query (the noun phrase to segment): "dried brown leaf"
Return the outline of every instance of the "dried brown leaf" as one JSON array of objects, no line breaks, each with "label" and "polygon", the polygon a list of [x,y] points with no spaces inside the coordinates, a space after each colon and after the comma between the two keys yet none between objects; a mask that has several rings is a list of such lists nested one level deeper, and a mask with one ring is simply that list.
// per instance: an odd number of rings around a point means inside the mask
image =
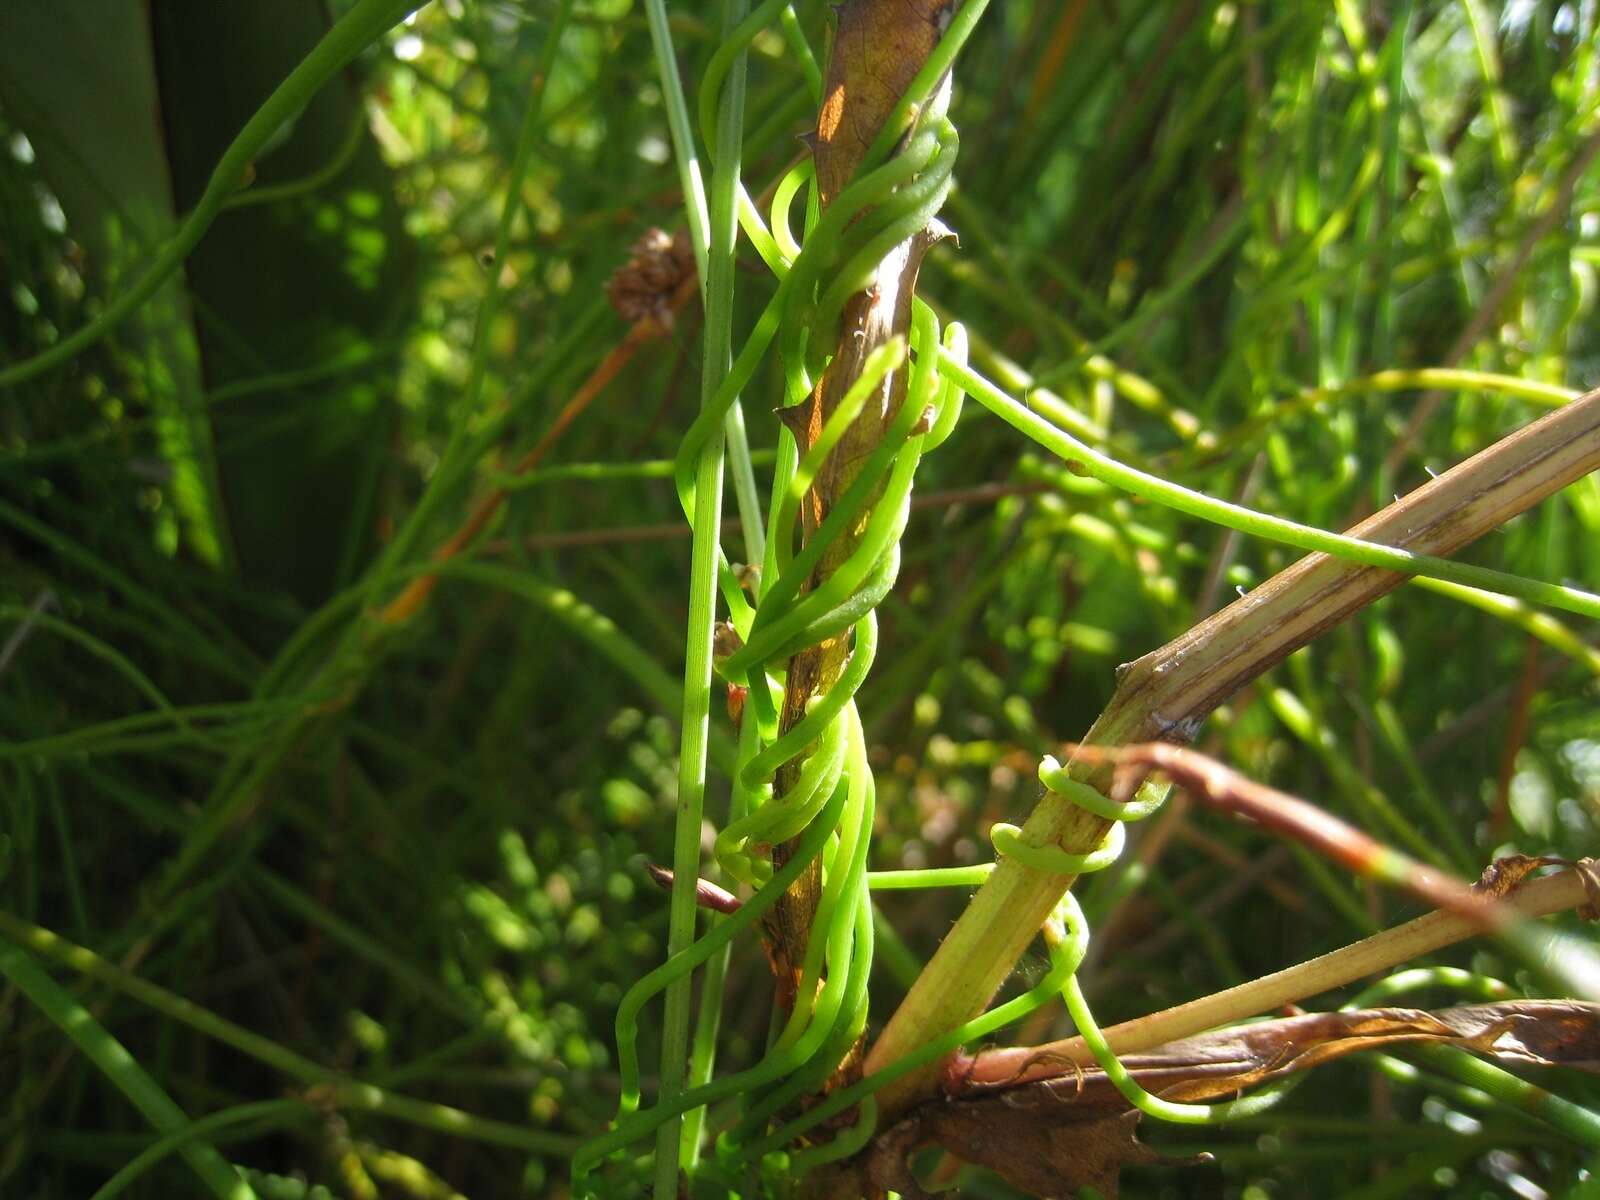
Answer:
[{"label": "dried brown leaf", "polygon": [[[1138,1118],[1103,1072],[1065,1062],[1058,1077],[1018,1084],[1005,1082],[961,1085],[957,1098],[925,1104],[875,1138],[863,1156],[807,1180],[806,1200],[845,1195],[880,1197],[893,1190],[909,1200],[932,1200],[913,1175],[908,1160],[913,1151],[934,1143],[964,1162],[990,1169],[1019,1189],[1040,1198],[1075,1196],[1085,1186],[1116,1198],[1122,1167],[1160,1162],[1182,1166],[1203,1160],[1166,1160],[1136,1139]],[[1566,1066],[1600,1074],[1600,1004],[1563,1000],[1522,1000],[1452,1007],[1436,1011],[1396,1008],[1310,1013],[1205,1033],[1121,1059],[1144,1089],[1173,1101],[1215,1100],[1354,1053],[1408,1043],[1457,1046],[1500,1062],[1529,1066]]]},{"label": "dried brown leaf", "polygon": [[1476,893],[1490,899],[1502,899],[1515,889],[1535,870],[1541,867],[1567,865],[1564,859],[1546,856],[1519,855],[1504,855],[1489,864],[1472,888]]},{"label": "dried brown leaf", "polygon": [[[1221,1097],[1355,1053],[1407,1042],[1456,1045],[1500,1062],[1541,1066],[1562,1065],[1600,1074],[1600,1005],[1570,1000],[1521,1000],[1455,1007],[1436,1011],[1396,1008],[1312,1013],[1215,1031],[1176,1041],[1150,1051],[1122,1056],[1122,1062],[1146,1090],[1171,1100],[1192,1101]],[[1000,1083],[965,1087],[964,1095],[977,1090],[1016,1093],[1038,1085],[1085,1111],[1121,1110],[1127,1105],[1103,1072],[1066,1063],[1057,1078],[1017,1086]]]}]

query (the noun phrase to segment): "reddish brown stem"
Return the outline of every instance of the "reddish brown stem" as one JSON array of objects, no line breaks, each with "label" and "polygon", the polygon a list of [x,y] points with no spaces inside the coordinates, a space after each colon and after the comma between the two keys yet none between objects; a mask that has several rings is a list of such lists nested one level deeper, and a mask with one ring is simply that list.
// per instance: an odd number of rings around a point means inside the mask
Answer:
[{"label": "reddish brown stem", "polygon": [[[742,904],[740,899],[718,885],[703,878],[696,878],[695,901],[699,907],[729,915],[738,911]],[[645,863],[646,870],[656,884],[669,893],[674,883],[674,872],[670,869],[651,863]]]},{"label": "reddish brown stem", "polygon": [[[1208,713],[1296,649],[1404,582],[1404,575],[1312,554],[1175,640],[1121,670],[1112,700],[1083,740],[1100,745],[1191,739]],[[1448,554],[1600,466],[1600,392],[1592,392],[1535,422],[1421,487],[1352,530],[1352,535],[1429,554]],[[924,969],[868,1056],[868,1070],[879,1070],[982,1011],[1071,881],[1003,858]],[[1046,793],[1023,829],[1026,841],[1082,853],[1102,843],[1109,824],[1062,797]],[[893,1118],[936,1087],[937,1068],[925,1068],[902,1077],[878,1094],[884,1118]],[[1089,783],[1104,783],[1108,771],[1083,771]]]},{"label": "reddish brown stem", "polygon": [[1350,870],[1407,889],[1432,906],[1463,915],[1486,929],[1502,927],[1506,919],[1497,906],[1472,890],[1465,882],[1415,861],[1311,803],[1258,782],[1195,750],[1167,743],[1146,743],[1113,747],[1071,744],[1065,749],[1075,760],[1095,765],[1110,764],[1117,769],[1111,791],[1113,798],[1126,800],[1150,771],[1158,770],[1197,801],[1288,836]]}]

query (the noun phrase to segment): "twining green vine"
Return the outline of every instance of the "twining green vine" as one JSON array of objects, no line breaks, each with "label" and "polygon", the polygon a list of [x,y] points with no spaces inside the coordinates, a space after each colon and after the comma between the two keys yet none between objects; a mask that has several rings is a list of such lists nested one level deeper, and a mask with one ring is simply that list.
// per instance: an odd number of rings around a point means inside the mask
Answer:
[{"label": "twining green vine", "polygon": [[[1279,1101],[1292,1084],[1274,1085],[1246,1098],[1219,1104],[1177,1104],[1149,1094],[1129,1075],[1103,1037],[1075,976],[1090,945],[1088,926],[1075,896],[1068,890],[1041,928],[1050,955],[1051,969],[1031,990],[932,1040],[904,1058],[849,1087],[837,1091],[746,1149],[746,1154],[775,1154],[820,1124],[860,1104],[861,1114],[855,1126],[828,1144],[782,1156],[774,1165],[795,1173],[858,1151],[871,1135],[877,1118],[872,1094],[908,1074],[1019,1019],[1059,995],[1103,1071],[1133,1107],[1158,1119],[1185,1124],[1209,1124],[1255,1115]],[[1146,785],[1134,799],[1120,804],[1076,779],[1052,757],[1043,758],[1038,777],[1047,788],[1113,823],[1102,845],[1086,854],[1071,854],[1056,846],[1034,846],[1024,842],[1017,826],[997,822],[989,832],[997,854],[1013,857],[1028,867],[1053,874],[1076,875],[1103,869],[1116,860],[1124,842],[1123,822],[1143,819],[1153,813],[1165,799],[1165,789]],[[897,889],[943,886],[970,886],[982,882],[995,867],[993,862],[966,868],[877,872],[867,878],[873,888]]]},{"label": "twining green vine", "polygon": [[[667,961],[631,987],[618,1010],[616,1029],[622,1095],[613,1127],[574,1157],[573,1178],[578,1194],[595,1194],[590,1177],[601,1164],[688,1112],[737,1095],[746,1098],[740,1118],[718,1138],[716,1158],[696,1170],[730,1180],[762,1167],[791,1175],[859,1151],[876,1127],[875,1091],[1060,995],[1098,1063],[1132,1106],[1158,1119],[1188,1123],[1219,1121],[1256,1113],[1281,1097],[1281,1086],[1226,1104],[1175,1104],[1147,1094],[1124,1069],[1100,1032],[1075,977],[1088,945],[1088,926],[1069,891],[1043,928],[1052,970],[1029,992],[927,1042],[912,1054],[792,1117],[795,1100],[821,1090],[865,1028],[873,936],[870,889],[979,883],[993,865],[928,872],[866,871],[875,792],[855,701],[878,649],[875,610],[894,583],[919,458],[951,435],[967,392],[1033,439],[1108,484],[1227,526],[1361,563],[1473,584],[1591,615],[1600,614],[1600,599],[1574,589],[1488,571],[1305,527],[1226,504],[1125,466],[1072,438],[968,366],[965,331],[916,300],[909,335],[878,346],[803,456],[790,430],[780,432],[763,559],[754,584],[716,551],[716,581],[739,644],[716,665],[721,676],[749,694],[729,817],[715,840],[715,858],[726,873],[754,890],[739,910],[687,945],[676,939]],[[699,105],[701,133],[717,150],[723,221],[736,219],[779,285],[683,439],[673,471],[680,500],[697,533],[706,525],[704,487],[721,488],[708,470],[726,418],[776,344],[789,407],[805,401],[826,364],[844,304],[869,284],[886,252],[926,227],[949,193],[959,138],[940,105],[928,101],[985,6],[981,0],[963,6],[847,187],[820,213],[812,163],[800,163],[779,181],[765,222],[725,159],[732,152],[725,85],[741,86],[740,57],[754,36],[791,12],[784,0],[769,0],[736,24],[705,71]],[[668,1080],[653,1106],[643,1104],[637,1048],[639,1016],[650,999],[669,989],[682,998],[693,970],[720,958],[818,857],[824,880],[799,975],[798,1002],[761,1060],[744,1071],[681,1088]],[[1149,789],[1118,805],[1046,758],[1040,773],[1045,786],[1112,822],[1105,844],[1085,856],[1027,844],[1013,825],[991,830],[996,851],[1043,872],[1075,875],[1109,866],[1123,847],[1123,823],[1153,812],[1162,795]],[[794,544],[802,500],[835,446],[888,376],[910,364],[904,400],[853,481],[798,551]],[[848,630],[852,650],[839,678],[787,732],[779,728],[783,661]],[[814,575],[829,547],[848,531],[858,540],[854,552],[818,583]],[[814,1143],[817,1126],[859,1105],[858,1121],[830,1141]],[[796,853],[775,870],[764,850],[797,838]],[[807,198],[803,239],[795,237],[789,212],[802,192]],[[798,762],[794,781],[780,797],[773,793],[778,769]],[[678,1168],[656,1161],[658,1194]],[[699,810],[681,844],[693,851]],[[681,880],[696,858],[676,862]]]},{"label": "twining green vine", "polygon": [[[1275,1085],[1246,1098],[1218,1104],[1181,1104],[1154,1097],[1135,1081],[1112,1050],[1094,1018],[1075,972],[1088,951],[1088,928],[1076,900],[1069,889],[1043,932],[1054,957],[1067,959],[1072,965],[1061,991],[1070,1016],[1106,1076],[1131,1105],[1150,1116],[1175,1123],[1204,1124],[1253,1115],[1278,1102],[1290,1085]],[[1101,847],[1087,854],[1069,854],[1054,846],[1034,847],[1020,842],[1020,829],[999,823],[990,830],[996,850],[1037,869],[1072,876],[1104,869],[1119,857],[1124,841],[1124,822],[1141,820],[1153,813],[1165,799],[1166,788],[1145,786],[1134,799],[1119,804],[1084,782],[1073,779],[1068,770],[1047,755],[1040,768],[1040,782],[1079,807],[1113,822]]]},{"label": "twining green vine", "polygon": [[[724,678],[749,687],[751,717],[742,740],[731,820],[718,838],[717,857],[729,873],[757,888],[740,910],[632,987],[618,1011],[617,1040],[623,1091],[615,1128],[576,1156],[572,1170],[578,1187],[600,1161],[688,1111],[737,1093],[750,1096],[742,1121],[718,1140],[721,1165],[734,1169],[759,1157],[748,1149],[772,1117],[824,1083],[865,1029],[873,931],[866,867],[874,799],[863,734],[852,701],[870,666],[876,645],[875,607],[894,583],[914,475],[921,455],[946,439],[958,419],[961,395],[933,370],[940,352],[964,359],[965,338],[957,326],[943,334],[931,310],[918,306],[909,341],[897,338],[875,351],[803,459],[791,432],[781,433],[765,549],[753,605],[731,565],[718,555],[720,590],[743,646],[719,665]],[[820,216],[811,163],[793,169],[775,191],[769,230],[740,187],[737,212],[744,229],[779,279],[779,288],[681,445],[675,474],[684,511],[699,530],[707,458],[728,412],[775,341],[783,364],[788,406],[809,396],[846,300],[869,284],[886,251],[927,226],[950,188],[958,138],[942,110],[922,110],[901,151],[888,159],[888,140]],[[797,1006],[760,1064],[681,1092],[665,1086],[655,1106],[640,1110],[637,1016],[648,999],[686,978],[765,912],[820,855],[824,881],[797,993],[811,1000]],[[801,549],[794,548],[801,498],[852,420],[908,355],[914,356],[903,403],[857,478]],[[850,629],[852,654],[840,680],[780,737],[777,712],[782,692],[767,670],[771,662]],[[704,81],[700,114],[709,141],[724,84],[743,47],[787,6],[771,0],[738,25],[719,51]],[[856,551],[820,586],[806,593],[804,586],[829,545],[855,525],[864,525]],[[754,849],[796,838],[798,851],[776,871]],[[772,781],[779,767],[802,757],[798,780],[780,800],[772,797]],[[945,65],[969,32],[983,4],[969,4],[966,23],[947,31]],[[803,188],[808,192],[804,245],[793,236],[789,209]],[[942,73],[929,68],[912,87],[930,96]]]},{"label": "twining green vine", "polygon": [[[983,4],[949,0],[956,24],[849,189],[825,213],[809,163],[778,179],[775,193],[741,182],[739,158],[789,152],[786,139],[823,84],[816,57],[786,0],[728,0],[723,32],[675,7],[670,20],[706,81],[697,106],[683,104],[675,74],[660,108],[670,118],[707,310],[704,415],[676,459],[550,465],[501,475],[493,448],[522,435],[607,333],[610,318],[593,278],[611,254],[597,231],[657,204],[654,98],[615,106],[616,79],[637,79],[633,17],[590,7],[568,38],[569,0],[509,32],[492,7],[423,14],[427,58],[379,67],[380,133],[408,204],[406,232],[443,271],[425,271],[428,328],[403,330],[376,352],[266,373],[207,393],[205,405],[397,363],[396,471],[385,508],[400,525],[359,581],[311,614],[176,558],[163,540],[153,558],[144,516],[99,498],[125,496],[123,468],[160,465],[131,459],[152,424],[145,417],[108,415],[95,431],[49,441],[71,402],[136,415],[165,383],[83,366],[74,378],[41,375],[109,332],[168,280],[218,211],[303,194],[345,167],[366,126],[353,121],[336,155],[314,173],[275,187],[245,187],[255,159],[325,79],[414,3],[343,0],[349,15],[232,144],[198,207],[81,332],[38,322],[0,376],[0,396],[29,391],[39,416],[19,412],[9,442],[20,490],[0,512],[34,550],[21,554],[18,602],[0,606],[14,723],[21,732],[0,750],[22,804],[0,847],[10,909],[33,911],[65,896],[65,926],[109,958],[158,950],[133,973],[0,912],[0,970],[38,1014],[26,1039],[53,1036],[53,1020],[80,1045],[89,1085],[121,1089],[105,1107],[114,1117],[125,1091],[149,1124],[147,1147],[104,1184],[97,1196],[156,1187],[193,1163],[200,1186],[223,1195],[323,1195],[327,1188],[239,1167],[266,1132],[303,1125],[313,1158],[330,1112],[348,1110],[358,1137],[390,1118],[416,1125],[420,1137],[503,1145],[510,1157],[478,1158],[483,1173],[566,1159],[578,1138],[537,1128],[544,1120],[594,1132],[589,1098],[606,1068],[589,1040],[594,1004],[578,1004],[571,1021],[547,1010],[576,991],[604,1003],[649,934],[589,922],[626,904],[618,861],[637,840],[633,826],[650,791],[617,803],[615,826],[579,828],[517,862],[536,862],[564,929],[520,868],[487,965],[475,940],[444,957],[442,978],[406,960],[434,931],[408,921],[388,929],[382,902],[388,849],[409,855],[407,813],[433,818],[432,792],[473,796],[432,866],[439,897],[453,896],[460,873],[443,849],[467,850],[466,872],[481,872],[472,834],[493,822],[512,841],[526,814],[480,784],[455,732],[498,734],[483,685],[497,674],[468,670],[478,649],[449,620],[430,636],[414,622],[404,633],[385,603],[398,585],[437,578],[492,590],[471,630],[492,630],[493,612],[522,602],[583,640],[596,712],[610,712],[634,690],[655,708],[686,718],[669,961],[629,994],[618,1018],[623,1114],[586,1154],[590,1186],[607,1196],[617,1156],[655,1151],[641,1177],[676,1197],[681,1165],[695,1194],[739,1192],[859,1151],[900,1106],[877,1089],[1061,996],[1103,1069],[1144,1112],[1170,1120],[1211,1120],[1264,1106],[1171,1106],[1147,1095],[1123,1072],[1083,1003],[1078,967],[1089,932],[1075,901],[1065,897],[1041,926],[1050,972],[1023,996],[959,1027],[924,1019],[884,1070],[831,1093],[867,1017],[868,970],[890,957],[893,931],[871,906],[873,890],[975,885],[994,875],[995,863],[921,872],[871,871],[878,805],[866,751],[877,725],[915,702],[910,737],[967,738],[952,758],[933,744],[913,787],[928,776],[993,764],[1015,743],[1043,738],[1028,711],[1056,684],[1035,683],[1070,649],[1103,665],[1157,627],[1186,619],[1180,583],[1202,558],[1193,521],[1151,512],[1155,502],[1258,535],[1407,573],[1440,573],[1431,585],[1600,673],[1600,657],[1580,631],[1506,596],[1519,594],[1594,613],[1594,597],[1354,541],[1316,530],[1360,484],[1360,465],[1398,416],[1378,395],[1433,388],[1467,394],[1447,444],[1439,431],[1405,444],[1416,456],[1453,454],[1521,413],[1505,397],[1550,407],[1575,399],[1556,381],[1582,365],[1596,254],[1578,220],[1594,210],[1593,183],[1557,189],[1563,161],[1588,134],[1592,114],[1593,18],[1554,32],[1544,8],[1530,32],[1495,27],[1474,7],[1399,3],[1365,41],[1361,6],[1338,0],[1336,27],[1286,11],[1257,22],[1250,6],[1198,6],[1186,30],[1139,5],[1084,22],[1069,58],[1016,42],[1050,32],[1060,13],[1011,8],[992,62],[1016,76],[967,77],[966,206],[951,203],[943,219],[959,225],[967,252],[937,256],[923,273],[951,308],[916,306],[904,333],[863,361],[857,380],[810,441],[783,432],[756,456],[741,451],[740,390],[762,408],[810,395],[837,337],[839,306],[870,277],[883,248],[926,221],[946,192],[958,149],[957,135],[926,84],[947,71]],[[523,522],[468,548],[484,556],[426,562],[426,542],[474,479],[499,492],[564,480],[674,479],[694,514],[691,690],[580,596],[584,567],[560,571],[575,592],[540,581],[521,558]],[[374,1088],[154,987],[140,978],[190,966],[209,940],[225,949],[215,966],[231,972],[232,932],[210,921],[210,909],[265,930],[268,943],[303,942],[312,991],[292,996],[310,1031],[358,1001],[349,973],[393,981],[421,1006],[379,1006],[388,1036],[430,1037],[430,1020],[467,1021],[467,1035],[409,1061],[397,1043],[343,1038],[395,1087],[435,1071],[454,1089],[498,1084],[474,1065],[450,1066],[489,1038],[513,1047],[519,1075],[561,1085],[533,1098],[532,1119],[497,1123]],[[1309,684],[1325,668],[1361,686],[1350,696],[1378,733],[1382,752],[1398,763],[1433,827],[1393,826],[1420,852],[1439,841],[1467,865],[1479,797],[1431,763],[1467,727],[1456,690],[1410,685],[1431,656],[1402,601],[1367,621],[1329,660],[1303,655],[1285,667],[1295,686],[1267,691],[1281,724],[1313,749],[1359,814],[1377,783],[1338,760],[1337,713],[1319,708]],[[1073,468],[1048,468],[1071,499],[1070,516],[1006,499],[1029,481],[974,458],[958,474],[1003,500],[993,527],[965,518],[906,546],[907,508],[922,455],[952,435],[967,393],[1057,453]],[[799,1005],[784,1009],[767,1046],[737,1063],[716,1063],[723,973],[736,940],[744,949],[799,878],[816,875],[810,945],[798,948]],[[164,1082],[186,1112],[160,1095],[154,1066],[131,1061],[78,1003],[28,964],[112,995],[164,1029],[161,1044],[201,1037],[285,1079],[281,1099],[205,1093]],[[83,838],[75,791],[61,771],[103,795],[175,859],[152,879],[131,919],[98,927],[95,856],[117,855],[117,840]],[[1587,1147],[1600,1147],[1593,1115],[1448,1048],[1415,1059],[1473,1087],[1424,1080],[1466,1104],[1539,1114]],[[34,1071],[19,1087],[17,1154],[0,1155],[0,1176],[99,1167],[103,1150],[50,1136],[50,1105],[77,1096],[70,1074]],[[809,490],[852,438],[850,426],[883,393],[905,398],[833,521],[802,544],[796,527]],[[561,697],[578,736],[558,740],[587,799],[601,739],[630,738],[629,776],[656,789],[670,776],[669,723],[649,717],[648,741],[630,732],[633,711],[611,729]],[[1508,536],[1552,580],[1581,577],[1574,522],[1593,529],[1599,492],[1582,486]],[[1038,884],[1106,865],[1142,811],[1117,807],[1104,844],[1077,858],[996,824],[990,838],[1004,876],[1027,874]],[[794,730],[776,721],[784,663],[828,635],[850,648],[840,679],[823,689]],[[876,606],[920,550],[942,571],[973,545],[976,584],[949,603],[937,588],[884,621]],[[1457,986],[1501,999],[1510,989],[1486,977],[1442,968],[1400,974],[1356,1001]],[[393,653],[416,657],[429,681],[455,651],[449,687],[394,688],[357,708],[354,698]],[[1439,47],[1463,12],[1483,67],[1479,114]],[[758,62],[788,48],[782,86],[753,94],[747,135],[735,83],[753,36]],[[1376,370],[1399,350],[1436,355],[1457,306],[1481,311],[1443,361],[1487,368]],[[1001,631],[994,656],[1028,655],[1014,679],[980,671],[952,630]],[[777,286],[743,289],[759,297],[737,323],[731,304],[737,236]],[[694,875],[720,873],[745,906],[730,918],[696,909]],[[1332,868],[1308,868],[1338,917],[1377,926]],[[720,558],[721,471],[742,517],[741,569]],[[956,323],[965,295],[996,302],[992,347]],[[1197,606],[1259,564],[1238,561],[1224,538]],[[551,665],[539,654],[520,660],[498,707],[507,714]],[[532,994],[504,988],[530,965],[576,966],[571,979]],[[600,562],[636,601],[635,619],[661,624],[647,579]],[[1529,642],[1524,694],[1537,720],[1552,658]],[[1011,717],[993,736],[951,703],[951,686]],[[750,696],[737,738],[713,719],[724,682]],[[1495,812],[1489,840],[1513,818],[1522,835],[1560,850],[1572,813],[1547,838],[1520,811]],[[664,67],[674,62],[666,0],[644,0]],[[1222,495],[1237,468],[1240,502],[1301,517],[1292,526],[1167,481]],[[1550,95],[1524,134],[1508,123],[1507,97]],[[1136,112],[1115,113],[1118,88],[1134,75],[1155,82]],[[1046,782],[1091,809],[1106,799],[1045,766]],[[664,999],[660,1091],[642,1057]],[[712,622],[726,614],[742,645],[713,663]],[[1319,120],[1354,84],[1371,98],[1342,121]],[[318,784],[326,773],[336,804],[270,784],[280,777]],[[78,720],[86,663],[112,684]],[[503,203],[478,193],[515,142]],[[267,838],[294,886],[252,863]],[[1480,656],[1470,687],[1505,667],[1504,647]],[[1542,757],[1559,722],[1529,726],[1527,750]],[[563,498],[528,498],[539,519],[560,524]],[[483,764],[498,764],[518,742],[486,735]],[[1440,718],[1414,748],[1406,726],[1419,710]],[[341,857],[372,818],[377,852]],[[922,965],[907,947],[891,966],[908,987]],[[708,767],[732,782],[733,802],[724,819]],[[236,881],[248,884],[241,915],[216,903]],[[396,737],[391,728],[427,703],[427,726]],[[845,529],[861,549],[836,573],[832,564]],[[1391,313],[1395,296],[1459,272]],[[1131,872],[1096,897],[1125,896],[1140,883]],[[1484,180],[1475,141],[1492,148],[1495,179]],[[1313,414],[1326,425],[1310,443],[1294,423]],[[776,472],[764,507],[752,467]],[[1152,502],[1146,509],[1110,498],[1112,485]],[[988,188],[971,160],[982,127]],[[559,1074],[525,1060],[557,1048]],[[559,541],[534,530],[525,546],[541,553]],[[1367,500],[1387,500],[1387,472],[1375,476]],[[209,672],[198,691],[180,679],[186,666]],[[696,130],[704,137],[705,187],[694,163]],[[1548,181],[1536,204],[1511,185]],[[591,446],[633,419],[596,424]],[[1069,567],[1056,537],[1082,537]],[[774,865],[768,847],[784,840],[796,853]],[[719,821],[701,836],[699,798]],[[549,29],[538,67],[528,69],[539,32]],[[313,886],[324,861],[337,890]],[[1417,42],[1422,76],[1409,69],[1407,47]],[[1136,609],[1122,599],[1133,591],[1155,602]],[[539,96],[554,63],[553,104]],[[60,241],[75,268],[85,265],[71,241]]]}]

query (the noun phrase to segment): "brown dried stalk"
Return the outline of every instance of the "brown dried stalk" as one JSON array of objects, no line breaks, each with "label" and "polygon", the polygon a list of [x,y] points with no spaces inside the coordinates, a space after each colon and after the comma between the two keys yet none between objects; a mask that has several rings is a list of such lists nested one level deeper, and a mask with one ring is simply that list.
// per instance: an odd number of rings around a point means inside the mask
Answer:
[{"label": "brown dried stalk", "polygon": [[[606,355],[561,410],[540,440],[512,467],[509,475],[523,474],[535,468],[581,413],[597,398],[645,344],[668,333],[672,326],[672,314],[698,294],[698,277],[691,272],[681,278],[672,291],[651,307],[639,307],[641,313],[619,343]],[[447,562],[462,552],[481,534],[505,502],[509,491],[503,486],[496,486],[479,499],[460,527],[434,551],[434,562]],[[402,624],[422,610],[440,578],[435,574],[423,574],[410,581],[400,594],[378,613],[378,620],[385,625]]]}]

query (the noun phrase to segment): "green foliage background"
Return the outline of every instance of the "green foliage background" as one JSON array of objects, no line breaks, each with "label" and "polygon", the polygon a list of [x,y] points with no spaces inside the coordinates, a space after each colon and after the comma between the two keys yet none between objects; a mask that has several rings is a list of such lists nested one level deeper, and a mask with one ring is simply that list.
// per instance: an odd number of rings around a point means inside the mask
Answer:
[{"label": "green foliage background", "polygon": [[[438,0],[358,60],[258,162],[252,189],[291,185],[223,216],[159,301],[72,363],[0,396],[0,935],[25,945],[41,926],[327,1069],[570,1141],[601,1128],[616,1102],[608,1023],[623,989],[663,954],[667,908],[638,863],[669,861],[688,539],[666,467],[696,407],[700,332],[693,306],[630,364],[517,489],[472,557],[494,570],[445,579],[421,616],[395,631],[372,618],[526,450],[625,332],[604,287],[644,229],[682,225],[663,105],[641,11],[627,0],[582,3],[561,35],[507,256],[492,253],[518,126],[556,5]],[[997,4],[957,70],[958,188],[944,215],[962,239],[929,260],[923,293],[973,330],[976,362],[1011,386],[1050,388],[1074,432],[1186,486],[1334,529],[1534,418],[1541,404],[1488,385],[1450,388],[1414,439],[1406,432],[1423,390],[1368,387],[1376,371],[1451,365],[1583,390],[1600,376],[1594,305],[1600,229],[1597,15],[1592,3]],[[1067,475],[971,404],[951,449],[925,465],[876,669],[860,698],[880,787],[875,868],[985,860],[987,823],[1027,813],[1037,754],[1083,731],[1111,693],[1113,667],[1156,646],[1294,559]],[[1320,641],[1215,716],[1201,745],[1257,777],[1320,802],[1409,852],[1471,876],[1496,852],[1591,853],[1600,801],[1599,651],[1576,625],[1409,587]],[[235,131],[327,25],[320,4],[156,2],[99,27],[75,3],[0,14],[0,354],[16,363],[85,323],[169,233]],[[1124,1019],[1278,968],[1410,915],[1409,902],[1356,883],[1262,834],[1192,812],[1085,891],[1098,936],[1086,983],[1104,1021]],[[1217,1167],[1131,1174],[1129,1195],[1444,1195],[1563,1194],[1589,1152],[1503,1105],[1361,1059],[1323,1070],[1279,1116],[1204,1137]],[[287,1103],[214,1136],[268,1195],[316,1184],[336,1196],[562,1195],[564,1141],[492,1146],[487,1125],[443,1130],[357,1110]],[[144,1120],[14,987],[0,994],[0,1191],[24,1197],[85,1196],[154,1139]],[[161,1004],[57,966],[56,975],[191,1117],[307,1090],[234,1040],[203,1035]],[[1591,476],[1464,554],[1475,563],[1600,588],[1600,489]],[[775,33],[755,42],[744,163],[753,192],[793,161],[812,111],[795,57]],[[963,899],[887,896],[874,1003],[884,1017]],[[749,1062],[766,1037],[767,967],[752,946],[732,966],[723,1063]],[[691,87],[716,44],[717,5],[672,5],[680,64]],[[476,324],[491,281],[504,293],[487,333],[483,403],[466,407]],[[124,1194],[191,1194],[193,1171],[169,1156]],[[774,445],[773,377],[744,398],[753,446]],[[1443,958],[1519,982],[1512,964],[1467,948]],[[771,287],[755,269],[738,282],[746,321]],[[821,52],[826,6],[800,3],[801,24]],[[1594,1084],[1563,1074],[1551,1090],[1593,1106]],[[1199,1149],[1193,1131],[1151,1132],[1162,1148]],[[60,64],[73,86],[46,88],[38,64]]]}]

